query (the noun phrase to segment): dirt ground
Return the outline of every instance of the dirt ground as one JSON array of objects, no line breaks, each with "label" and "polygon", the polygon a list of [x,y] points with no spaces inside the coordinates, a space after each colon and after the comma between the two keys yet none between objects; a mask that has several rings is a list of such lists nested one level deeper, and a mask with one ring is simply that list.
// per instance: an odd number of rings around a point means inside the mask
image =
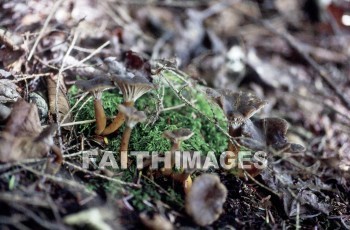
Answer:
[{"label": "dirt ground", "polygon": [[[2,0],[0,4],[0,229],[266,229],[350,229],[350,2],[345,0],[258,0],[103,0],[57,0]],[[156,151],[169,157],[178,150],[189,151],[214,152],[214,160],[220,161],[222,152],[231,151],[238,163],[242,152],[263,153],[264,158],[254,157],[256,163],[267,163],[259,170],[256,165],[249,169],[211,167],[207,170],[176,168],[169,170],[151,167],[151,158],[144,158],[144,168],[137,168],[137,157],[129,154],[126,170],[113,167],[112,157],[120,167],[123,160],[122,151]],[[110,167],[99,167],[107,158]]]}]

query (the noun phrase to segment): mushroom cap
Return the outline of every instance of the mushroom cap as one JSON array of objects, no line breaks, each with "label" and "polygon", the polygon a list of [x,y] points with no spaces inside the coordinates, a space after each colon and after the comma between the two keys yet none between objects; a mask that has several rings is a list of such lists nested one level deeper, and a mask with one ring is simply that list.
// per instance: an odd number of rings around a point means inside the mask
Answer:
[{"label": "mushroom cap", "polygon": [[142,111],[138,111],[136,108],[132,107],[128,107],[123,105],[119,105],[118,108],[118,110],[124,114],[126,118],[126,125],[131,128],[133,128],[137,123],[145,121],[147,117],[145,113]]},{"label": "mushroom cap", "polygon": [[140,97],[151,90],[155,88],[155,85],[148,80],[144,77],[137,75],[133,77],[129,77],[113,75],[113,79],[112,80],[116,82],[123,95],[125,101],[130,102],[130,101],[134,101],[134,102]]},{"label": "mushroom cap", "polygon": [[240,125],[246,121],[267,104],[267,102],[259,98],[255,95],[249,92],[234,92],[230,90],[226,89],[216,90],[211,89],[207,89],[207,94],[221,107],[225,115],[228,119],[230,123],[231,122],[235,125]]},{"label": "mushroom cap", "polygon": [[221,183],[219,177],[215,175],[209,174],[204,174],[196,178],[190,190],[186,196],[186,211],[189,215],[193,217],[194,221],[201,226],[205,226],[210,224],[217,220],[223,211],[223,205],[226,200],[227,194],[227,190],[225,186]]},{"label": "mushroom cap", "polygon": [[171,130],[164,131],[163,133],[164,137],[168,138],[171,142],[177,142],[186,140],[193,136],[194,133],[189,129],[187,128],[179,128],[181,129],[176,129],[171,131]]},{"label": "mushroom cap", "polygon": [[103,77],[95,77],[95,78],[88,80],[79,80],[75,82],[75,84],[79,89],[93,93],[94,95],[99,92],[101,92],[108,89],[115,88],[115,87],[112,81],[107,78]]},{"label": "mushroom cap", "polygon": [[246,122],[242,127],[242,134],[245,138],[240,141],[244,146],[257,150],[261,150],[265,148],[265,146],[270,146],[276,150],[280,150],[288,148],[289,151],[294,152],[300,152],[304,151],[304,147],[298,144],[288,142],[286,135],[288,128],[288,123],[285,119],[271,117],[262,119],[252,122],[250,120]]},{"label": "mushroom cap", "polygon": [[266,147],[266,137],[262,130],[256,127],[254,123],[249,119],[242,125],[241,129],[241,133],[242,137],[238,141],[244,146],[250,148],[248,149],[257,150],[264,150]]}]

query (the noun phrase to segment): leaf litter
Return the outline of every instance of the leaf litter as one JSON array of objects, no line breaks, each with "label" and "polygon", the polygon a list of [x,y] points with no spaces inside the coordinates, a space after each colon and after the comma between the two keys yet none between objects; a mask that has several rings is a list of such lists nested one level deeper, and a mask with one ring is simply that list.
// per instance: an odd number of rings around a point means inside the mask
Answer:
[{"label": "leaf litter", "polygon": [[[89,0],[70,1],[31,1],[14,0],[0,3],[0,162],[0,225],[10,228],[46,228],[50,229],[77,228],[83,224],[98,229],[135,229],[141,224],[151,229],[168,228],[198,228],[197,224],[220,228],[350,228],[350,163],[349,112],[350,108],[349,71],[348,22],[344,21],[349,8],[345,1],[331,1],[323,6],[318,0],[238,1],[123,1],[115,0],[98,2]],[[193,120],[212,124],[215,134],[204,133],[204,127],[183,145],[184,150],[201,150],[190,148],[191,144],[203,149],[195,141],[204,139],[207,143],[212,135],[221,135],[224,141],[267,151],[268,166],[254,177],[245,171],[239,177],[234,172],[211,168],[210,173],[218,175],[217,181],[226,189],[225,202],[216,210],[215,221],[193,219],[196,213],[187,214],[184,205],[189,196],[183,192],[182,185],[147,168],[138,171],[131,165],[127,172],[98,167],[98,162],[89,162],[89,170],[82,167],[82,154],[100,155],[109,151],[118,158],[121,134],[115,132],[108,136],[94,136],[94,114],[91,99],[76,88],[75,82],[101,77],[113,82],[114,74],[147,79],[157,86],[153,91],[141,97],[135,105],[139,109],[144,109],[151,121],[145,125],[136,126],[130,141],[131,150],[137,143],[139,133],[153,125],[153,133],[163,133],[160,127],[170,129],[195,127],[177,127],[175,114],[190,113],[185,115]],[[225,90],[250,92],[269,103],[254,117],[245,121],[239,131],[242,135],[237,138],[228,129],[227,120],[218,107],[204,93],[209,86],[220,92]],[[102,95],[102,104],[110,121],[122,99],[116,84],[103,95],[115,95],[112,102]],[[273,125],[266,125],[272,116],[289,126],[289,132],[277,132]],[[190,176],[198,184],[204,173],[197,171]],[[268,139],[283,141],[279,148],[270,148],[275,145]],[[43,100],[30,100],[34,92],[40,94]],[[148,146],[164,147],[158,142]],[[206,112],[201,97],[206,99]],[[230,119],[238,114],[226,114]],[[164,148],[171,148],[165,140]],[[101,142],[98,146],[93,140]]]}]

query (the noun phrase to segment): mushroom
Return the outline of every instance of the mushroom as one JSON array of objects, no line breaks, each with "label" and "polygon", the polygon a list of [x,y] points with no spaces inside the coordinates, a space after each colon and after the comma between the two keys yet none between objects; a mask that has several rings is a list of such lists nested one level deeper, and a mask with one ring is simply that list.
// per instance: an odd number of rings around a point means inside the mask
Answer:
[{"label": "mushroom", "polygon": [[120,113],[122,113],[126,120],[126,127],[122,136],[122,139],[120,148],[121,158],[121,165],[125,167],[126,167],[127,163],[127,155],[128,147],[132,130],[134,128],[137,123],[145,121],[147,117],[143,111],[138,111],[136,108],[132,107],[127,107],[123,105],[119,105],[118,108]]},{"label": "mushroom", "polygon": [[[234,92],[230,90],[217,90],[207,89],[207,94],[220,106],[228,120],[229,124],[229,133],[231,137],[239,137],[241,134],[240,127],[247,121],[257,112],[267,104],[267,102],[260,99],[252,93],[246,92]],[[228,151],[233,152],[235,158],[238,154],[240,147],[235,143],[229,142],[228,147]]]},{"label": "mushroom", "polygon": [[[303,152],[306,149],[301,145],[288,142],[286,135],[288,128],[288,124],[286,120],[279,118],[265,118],[254,121],[248,120],[241,126],[241,132],[242,136],[239,141],[241,145],[253,150],[257,151],[266,150],[266,148],[270,147],[275,150],[280,151],[289,151],[293,153]],[[256,168],[252,162],[249,169],[245,169],[253,177],[261,173],[261,169]],[[239,169],[237,173],[240,177],[244,176],[244,171]]]},{"label": "mushroom", "polygon": [[192,137],[194,133],[189,129],[185,128],[179,128],[181,129],[171,130],[173,131],[168,130],[163,132],[164,137],[165,137],[170,140],[170,141],[172,145],[170,152],[174,152],[180,149],[182,141],[186,140]]},{"label": "mushroom", "polygon": [[287,139],[286,135],[288,128],[288,124],[286,120],[279,118],[270,117],[268,118],[260,119],[254,122],[250,121],[245,123],[242,127],[242,135],[243,137],[240,141],[241,144],[251,149],[256,150],[262,150],[269,146],[278,151],[283,150],[287,150],[293,153],[303,152],[305,149],[304,147],[298,144],[290,143]]},{"label": "mushroom", "polygon": [[[189,129],[185,128],[181,128],[175,130],[169,131],[171,130],[164,131],[163,135],[168,139],[169,139],[172,145],[171,150],[170,148],[171,158],[171,167],[173,167],[175,163],[175,151],[179,150],[181,146],[182,141],[186,140],[192,137],[194,133]],[[185,171],[179,173],[175,173],[170,169],[166,169],[164,168],[161,170],[163,175],[167,176],[171,176],[173,179],[183,183],[183,186],[186,193],[192,184],[192,180],[189,173]]]},{"label": "mushroom", "polygon": [[[124,102],[123,105],[127,107],[131,107],[134,106],[135,101],[143,95],[151,90],[155,88],[154,84],[149,81],[145,78],[141,76],[136,76],[132,77],[126,76],[113,75],[112,80],[117,84],[123,95]],[[115,118],[110,125],[106,127],[102,134],[103,135],[107,135],[119,129],[121,125],[125,122],[125,117],[123,113],[119,112]]]},{"label": "mushroom", "polygon": [[100,135],[105,128],[106,126],[106,117],[102,104],[101,99],[102,95],[102,91],[115,87],[112,81],[108,79],[101,77],[97,77],[90,80],[79,80],[75,82],[76,86],[84,91],[87,91],[91,93],[94,97],[94,108],[96,121],[96,125],[95,134]]},{"label": "mushroom", "polygon": [[186,195],[186,206],[185,204],[186,211],[194,220],[198,225],[203,226],[209,225],[216,221],[219,217],[223,211],[223,205],[226,200],[227,194],[227,190],[225,186],[221,183],[219,177],[215,175],[209,174],[204,174],[196,178],[190,190]]}]

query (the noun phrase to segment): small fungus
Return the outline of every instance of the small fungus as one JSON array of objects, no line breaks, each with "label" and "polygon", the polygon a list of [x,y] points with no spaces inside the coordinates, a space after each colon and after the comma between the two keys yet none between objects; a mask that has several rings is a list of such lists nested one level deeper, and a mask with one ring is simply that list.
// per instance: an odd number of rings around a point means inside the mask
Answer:
[{"label": "small fungus", "polygon": [[[127,107],[131,107],[134,106],[135,101],[143,95],[151,90],[155,88],[154,84],[149,81],[145,78],[140,76],[129,77],[113,75],[112,79],[118,86],[123,95],[124,102],[123,105]],[[125,117],[123,113],[119,112],[115,118],[110,125],[106,127],[106,128],[102,133],[102,135],[107,135],[119,129],[121,125],[125,122]]]},{"label": "small fungus", "polygon": [[[170,151],[171,155],[171,167],[173,167],[175,163],[175,152],[180,149],[182,141],[186,140],[192,137],[194,133],[189,129],[183,128],[180,129],[164,131],[163,135],[170,140],[172,146]],[[163,168],[162,170],[162,174],[166,176],[171,176],[173,179],[178,181],[182,183],[185,191],[187,193],[192,184],[192,180],[190,176],[190,173],[185,172],[185,171],[178,173],[174,173],[171,169],[167,169]]]},{"label": "small fungus", "polygon": [[95,133],[98,135],[102,133],[106,126],[106,116],[103,108],[101,99],[102,95],[102,92],[105,90],[110,89],[115,87],[113,83],[113,82],[108,79],[101,77],[97,77],[90,80],[79,80],[75,83],[77,87],[84,91],[87,91],[91,93],[94,97],[94,107],[96,122],[96,126]]},{"label": "small fungus", "polygon": [[186,206],[185,204],[186,211],[194,220],[198,225],[202,226],[206,226],[211,224],[218,219],[223,211],[223,205],[226,200],[227,194],[227,190],[225,186],[221,183],[219,177],[215,175],[209,174],[204,174],[196,178],[190,190],[186,195]]},{"label": "small fungus", "polygon": [[121,113],[125,116],[126,122],[126,127],[122,136],[121,147],[120,146],[121,159],[121,163],[122,167],[126,167],[127,157],[127,153],[131,134],[132,130],[136,125],[137,123],[145,121],[147,117],[143,111],[138,111],[136,108],[132,107],[127,107],[123,105],[119,105],[118,108],[120,113]]}]

